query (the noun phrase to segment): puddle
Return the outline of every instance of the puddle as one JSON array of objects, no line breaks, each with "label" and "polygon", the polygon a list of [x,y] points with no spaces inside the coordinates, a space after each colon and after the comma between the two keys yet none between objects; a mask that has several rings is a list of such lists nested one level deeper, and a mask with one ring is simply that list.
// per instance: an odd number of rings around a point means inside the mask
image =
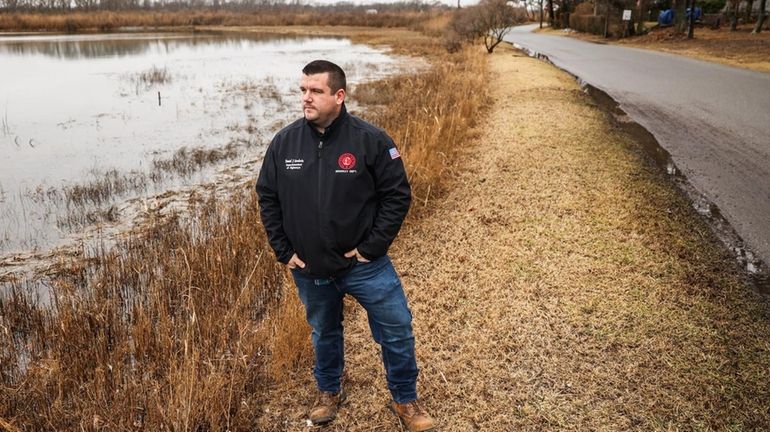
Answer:
[{"label": "puddle", "polygon": [[[613,98],[603,91],[587,83],[580,78],[563,69],[558,68],[574,77],[578,82],[580,86],[595,102],[600,109],[607,113],[616,126],[625,132],[639,145],[656,166],[666,173],[669,177],[688,198],[694,210],[707,221],[709,226],[723,245],[728,249],[744,270],[753,289],[770,296],[770,275],[765,265],[756,254],[752,252],[722,214],[717,206],[690,184],[687,178],[678,167],[668,151],[664,149],[653,135],[624,112]],[[530,56],[553,64],[547,56],[529,49],[513,42],[514,47]]]}]

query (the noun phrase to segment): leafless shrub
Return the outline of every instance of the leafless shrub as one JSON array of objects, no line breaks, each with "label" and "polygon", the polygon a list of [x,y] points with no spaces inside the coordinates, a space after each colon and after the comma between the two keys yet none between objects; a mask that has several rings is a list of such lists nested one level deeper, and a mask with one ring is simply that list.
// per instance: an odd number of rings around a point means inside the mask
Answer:
[{"label": "leafless shrub", "polygon": [[488,53],[492,53],[495,47],[502,42],[505,35],[509,32],[511,27],[526,20],[526,12],[521,8],[514,7],[505,0],[483,0],[477,5],[457,10],[449,25],[450,32],[446,39],[455,42],[450,43],[450,47],[456,44],[458,40],[463,39],[469,42],[482,38]]}]

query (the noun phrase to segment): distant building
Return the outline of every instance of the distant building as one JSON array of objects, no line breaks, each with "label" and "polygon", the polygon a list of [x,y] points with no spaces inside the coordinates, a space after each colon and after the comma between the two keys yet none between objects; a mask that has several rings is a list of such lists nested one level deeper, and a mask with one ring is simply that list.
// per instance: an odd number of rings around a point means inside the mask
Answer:
[{"label": "distant building", "polygon": [[370,14],[375,15],[373,14],[378,14],[378,10],[376,9],[368,9],[364,12],[367,14]]}]

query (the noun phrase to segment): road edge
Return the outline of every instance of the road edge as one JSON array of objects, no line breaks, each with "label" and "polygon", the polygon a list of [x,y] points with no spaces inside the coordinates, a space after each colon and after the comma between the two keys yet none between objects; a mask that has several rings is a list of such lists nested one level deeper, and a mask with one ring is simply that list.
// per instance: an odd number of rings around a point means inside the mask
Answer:
[{"label": "road edge", "polygon": [[659,142],[655,135],[631,118],[609,94],[584,80],[572,72],[557,65],[546,55],[515,42],[505,41],[515,49],[529,56],[545,62],[573,77],[578,83],[580,87],[606,116],[612,125],[623,131],[643,152],[652,164],[665,173],[665,177],[675,184],[678,191],[682,193],[699,216],[704,220],[721,244],[739,264],[743,271],[746,282],[755,291],[770,296],[770,263],[765,263],[742,238],[722,214],[718,206],[695,188],[674,161],[670,154]]}]

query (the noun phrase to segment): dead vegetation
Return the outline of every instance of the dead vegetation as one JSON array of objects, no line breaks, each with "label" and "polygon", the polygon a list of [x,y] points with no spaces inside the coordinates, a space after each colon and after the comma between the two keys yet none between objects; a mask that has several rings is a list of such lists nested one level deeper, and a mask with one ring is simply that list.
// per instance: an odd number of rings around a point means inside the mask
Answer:
[{"label": "dead vegetation", "polygon": [[[570,76],[544,63],[510,51],[492,55],[493,78],[489,84],[494,102],[479,136],[462,146],[449,190],[417,224],[408,224],[392,251],[406,287],[415,321],[418,362],[422,372],[418,386],[425,406],[438,419],[441,431],[646,430],[767,430],[770,426],[768,375],[770,322],[770,304],[744,284],[739,269],[681,194],[630,139],[614,129]],[[360,306],[349,302],[346,323],[348,401],[330,430],[398,430],[398,423],[385,405],[388,398],[381,363]],[[290,375],[279,388],[271,390],[273,397],[260,424],[264,430],[304,431],[305,409],[312,400],[313,379],[307,367]]]},{"label": "dead vegetation", "polygon": [[[487,71],[487,54],[473,48],[445,55],[438,39],[404,31],[299,28],[296,33],[350,32],[355,41],[390,44],[396,52],[429,54],[431,70],[364,86],[352,96],[373,107],[365,116],[387,129],[399,146],[414,186],[415,208],[392,252],[408,291],[414,317],[423,400],[445,431],[494,430],[762,430],[770,427],[768,378],[770,318],[766,301],[746,288],[733,264],[681,196],[590,103],[571,78],[545,64],[507,51],[491,56],[494,76]],[[92,251],[50,281],[51,308],[43,307],[26,281],[12,284],[0,301],[0,425],[6,429],[39,430],[306,430],[305,411],[312,398],[308,333],[302,309],[281,267],[274,264],[259,225],[252,191],[227,200],[194,197],[189,217],[156,217],[148,230],[113,247]],[[346,322],[350,398],[331,430],[398,430],[397,422],[385,406],[388,396],[377,351],[360,308],[349,303]]]},{"label": "dead vegetation", "polygon": [[[150,216],[147,229],[113,245],[85,250],[80,258],[64,265],[63,271],[39,281],[26,280],[4,283],[0,304],[0,418],[11,428],[26,430],[56,429],[163,430],[248,430],[256,426],[271,395],[267,389],[306,363],[309,346],[307,328],[292,287],[284,282],[284,270],[276,264],[259,225],[255,197],[250,189],[226,200],[192,195],[190,215]],[[376,34],[378,39],[399,46],[402,51],[432,52],[434,67],[427,72],[378,83],[379,102],[394,101],[371,115],[394,136],[408,166],[420,207],[432,204],[447,179],[461,142],[467,141],[487,95],[484,88],[485,64],[480,53],[470,50],[447,56],[436,40],[412,33],[406,41],[399,38],[403,31]],[[108,182],[91,191],[78,189],[73,198],[100,201],[106,192],[115,191],[115,182]],[[210,158],[186,152],[163,169],[184,168]],[[407,45],[419,40],[420,46]]]},{"label": "dead vegetation", "polygon": [[[73,226],[81,227],[100,221],[114,221],[117,217],[115,205],[117,199],[133,193],[144,192],[174,176],[188,177],[204,169],[238,157],[245,150],[256,146],[262,142],[255,139],[233,139],[224,146],[212,148],[199,147],[189,148],[185,146],[178,149],[168,158],[153,158],[148,172],[138,171],[122,172],[115,169],[103,170],[91,170],[89,181],[60,187],[38,188],[33,191],[28,191],[26,196],[33,202],[65,209],[67,214],[57,222],[58,227],[72,230]],[[232,126],[238,131],[242,130],[250,135],[258,132],[252,124]]]},{"label": "dead vegetation", "polygon": [[[245,147],[253,147],[255,142],[233,140],[224,146],[217,148],[208,148],[200,147],[194,148],[182,147],[175,152],[171,158],[163,159],[154,159],[152,162],[152,170],[150,177],[158,182],[165,173],[172,173],[183,176],[188,176],[195,172],[199,171],[205,167],[217,164],[225,160],[231,160],[237,157]],[[251,133],[257,131],[253,129],[246,130]]]},{"label": "dead vegetation", "polygon": [[382,12],[375,14],[367,14],[364,9],[346,12],[323,10],[323,8],[301,8],[277,7],[260,10],[230,11],[223,10],[219,11],[190,10],[178,11],[130,11],[114,12],[104,11],[59,13],[55,12],[24,12],[0,14],[0,31],[59,31],[70,32],[99,31],[104,32],[117,30],[123,27],[142,27],[147,28],[205,26],[294,26],[307,25],[330,26],[361,26],[383,28],[417,26],[425,20],[441,12],[422,12],[416,11]]},{"label": "dead vegetation", "polygon": [[159,430],[163,424],[168,429],[247,428],[256,413],[266,337],[259,325],[266,311],[279,300],[282,271],[267,254],[262,230],[255,229],[256,202],[251,192],[244,192],[235,205],[205,198],[192,210],[191,223],[176,216],[157,220],[149,230],[114,247],[89,252],[87,261],[52,279],[50,287],[51,308],[42,307],[21,284],[11,284],[11,293],[0,300],[0,326],[13,330],[3,332],[2,391],[0,395],[0,416],[27,430],[60,429],[137,429]]},{"label": "dead vegetation", "polygon": [[160,68],[154,65],[152,67],[144,71],[140,72],[137,76],[136,80],[142,83],[147,86],[154,84],[162,84],[169,83],[172,79],[171,75],[166,68]]}]

